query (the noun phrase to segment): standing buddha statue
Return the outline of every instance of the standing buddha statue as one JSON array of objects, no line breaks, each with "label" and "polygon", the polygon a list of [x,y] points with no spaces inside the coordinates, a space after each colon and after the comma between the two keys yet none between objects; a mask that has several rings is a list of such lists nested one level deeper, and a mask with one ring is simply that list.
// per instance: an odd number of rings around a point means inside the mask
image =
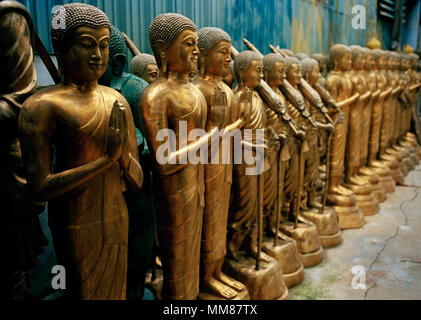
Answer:
[{"label": "standing buddha statue", "polygon": [[[64,19],[65,28],[58,28],[52,23],[51,33],[62,79],[60,84],[36,93],[25,101],[19,119],[19,128],[25,169],[28,176],[28,184],[32,194],[36,199],[49,202],[49,222],[58,263],[66,268],[67,287],[65,294],[76,299],[126,299],[126,287],[128,228],[127,206],[122,193],[128,189],[139,191],[142,185],[143,175],[139,163],[135,129],[130,107],[125,98],[113,89],[97,85],[98,80],[107,69],[111,26],[106,15],[96,7],[79,3],[66,4],[56,11],[52,19]],[[54,156],[55,166],[50,165]]]},{"label": "standing buddha statue", "polygon": [[359,93],[353,94],[353,86],[351,80],[344,74],[350,70],[352,63],[351,51],[347,46],[340,44],[333,45],[329,52],[329,62],[331,69],[326,80],[326,88],[337,103],[343,102],[340,108],[343,114],[344,120],[342,123],[337,123],[333,136],[331,150],[329,157],[330,174],[328,190],[328,203],[333,206],[339,220],[339,225],[341,229],[350,228],[358,228],[365,224],[363,213],[357,205],[355,194],[349,189],[342,185],[342,178],[344,171],[345,154],[351,105],[355,101],[355,97],[359,97]]}]

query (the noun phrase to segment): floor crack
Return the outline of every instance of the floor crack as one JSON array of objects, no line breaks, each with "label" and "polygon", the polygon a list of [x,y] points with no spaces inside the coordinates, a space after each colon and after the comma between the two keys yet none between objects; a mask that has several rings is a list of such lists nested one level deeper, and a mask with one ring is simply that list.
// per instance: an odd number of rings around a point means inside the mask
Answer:
[{"label": "floor crack", "polygon": [[[370,265],[368,269],[368,277],[370,274],[371,270],[374,265],[378,260],[383,251],[385,250],[388,243],[395,238],[396,238],[399,233],[400,227],[403,225],[399,225],[396,229],[395,233],[385,241],[383,247],[380,249],[372,263]],[[414,195],[411,199],[403,201],[399,206],[400,212],[403,215],[404,219],[404,226],[407,226],[408,217],[403,209],[403,205],[406,203],[409,203],[413,201],[417,198],[418,194],[417,190],[413,188],[414,194]],[[364,292],[364,298],[363,298],[365,301],[369,292],[376,284],[377,283],[373,280],[374,283]]]}]

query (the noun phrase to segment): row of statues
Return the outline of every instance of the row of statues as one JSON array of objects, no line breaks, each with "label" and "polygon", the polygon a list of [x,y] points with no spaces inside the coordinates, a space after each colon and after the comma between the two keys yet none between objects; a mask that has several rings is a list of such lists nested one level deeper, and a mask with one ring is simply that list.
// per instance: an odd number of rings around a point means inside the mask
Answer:
[{"label": "row of statues", "polygon": [[[208,27],[197,30],[193,21],[180,14],[168,13],[157,16],[149,26],[149,39],[154,56],[140,53],[128,37],[111,24],[105,14],[94,6],[78,3],[66,4],[53,15],[65,20],[65,28],[50,28],[62,82],[36,93],[36,77],[33,59],[34,32],[30,15],[23,6],[13,1],[1,1],[0,6],[2,45],[0,56],[8,62],[1,86],[0,112],[2,147],[2,236],[8,246],[3,295],[21,300],[29,295],[24,273],[36,265],[36,259],[46,242],[37,219],[48,201],[48,218],[58,263],[66,268],[66,296],[78,299],[141,299],[147,270],[151,268],[156,283],[156,268],[161,268],[160,286],[155,286],[157,297],[173,300],[214,299],[287,299],[288,288],[303,282],[304,269],[322,262],[324,249],[342,243],[341,229],[360,228],[365,223],[364,216],[378,213],[379,206],[420,160],[421,152],[413,127],[413,118],[417,116],[419,86],[418,56],[339,44],[333,45],[327,58],[320,54],[309,56],[270,46],[273,53],[264,56],[245,38],[248,51],[238,52],[232,45],[230,36],[220,28]],[[127,59],[127,45],[135,55],[130,64],[130,73],[124,72]],[[191,161],[202,150],[207,150],[204,161]],[[228,144],[228,154],[210,152],[214,148],[224,150]]]}]

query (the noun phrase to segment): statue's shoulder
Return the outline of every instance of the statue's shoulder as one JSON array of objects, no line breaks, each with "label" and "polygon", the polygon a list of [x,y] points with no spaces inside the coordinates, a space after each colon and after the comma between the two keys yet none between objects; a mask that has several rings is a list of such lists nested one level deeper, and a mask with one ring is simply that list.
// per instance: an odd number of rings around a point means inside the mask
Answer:
[{"label": "statue's shoulder", "polygon": [[62,85],[57,85],[52,87],[46,88],[33,94],[27,99],[25,101],[22,106],[22,111],[31,113],[32,112],[41,114],[55,109],[55,108],[59,108],[63,101],[66,97],[66,90]]},{"label": "statue's shoulder", "polygon": [[158,101],[161,103],[166,100],[172,95],[174,94],[172,89],[168,87],[167,82],[165,79],[160,78],[148,86],[147,86],[143,93],[141,97],[141,104],[144,105],[146,104],[150,106],[155,105],[155,102]]}]

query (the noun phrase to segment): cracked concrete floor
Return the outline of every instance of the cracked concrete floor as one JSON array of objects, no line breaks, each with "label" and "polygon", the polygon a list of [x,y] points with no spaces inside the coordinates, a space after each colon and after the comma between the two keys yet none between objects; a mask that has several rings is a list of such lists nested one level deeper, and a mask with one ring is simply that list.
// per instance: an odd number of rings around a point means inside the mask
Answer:
[{"label": "cracked concrete floor", "polygon": [[[289,299],[336,299],[353,300],[388,299],[421,300],[421,164],[405,178],[406,185],[419,187],[407,187],[397,186],[394,194],[388,194],[388,199],[380,205],[380,212],[373,216],[365,217],[367,222],[362,228],[342,231],[343,241],[339,246],[324,250],[324,259],[321,264],[311,268],[306,268],[303,283],[289,290]],[[364,282],[365,275],[365,289],[361,288]]]}]

